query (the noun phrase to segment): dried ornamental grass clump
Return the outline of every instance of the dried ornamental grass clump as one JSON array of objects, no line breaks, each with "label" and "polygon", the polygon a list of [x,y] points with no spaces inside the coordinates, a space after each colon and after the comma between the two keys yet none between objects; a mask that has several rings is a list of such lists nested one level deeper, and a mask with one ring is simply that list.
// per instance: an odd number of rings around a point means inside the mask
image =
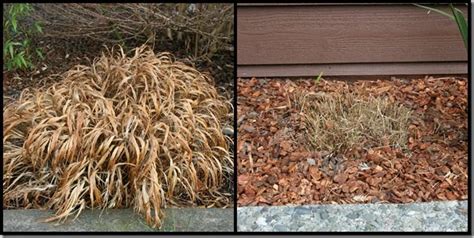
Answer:
[{"label": "dried ornamental grass clump", "polygon": [[172,59],[171,55],[164,53],[156,55],[143,47],[135,49],[133,57],[127,57],[124,53],[104,55],[89,67],[79,66],[63,74],[64,80],[44,90],[24,91],[19,100],[4,107],[3,140],[4,149],[3,162],[3,208],[46,208],[55,210],[57,214],[46,221],[63,221],[72,214],[78,216],[84,208],[118,208],[131,207],[145,216],[147,222],[155,227],[161,226],[162,209],[168,205],[179,206],[227,206],[230,200],[230,194],[222,192],[226,177],[232,174],[233,163],[229,150],[231,139],[222,133],[221,126],[231,112],[231,104],[219,96],[207,77],[196,70]]},{"label": "dried ornamental grass clump", "polygon": [[304,116],[309,144],[311,148],[319,151],[327,151],[337,154],[342,154],[355,146],[364,146],[368,149],[380,146],[392,146],[405,149],[407,141],[409,120],[411,112],[407,107],[390,102],[387,98],[375,97],[362,98],[352,93],[336,93],[332,94],[319,92],[316,93],[312,92],[301,96],[298,102]]}]

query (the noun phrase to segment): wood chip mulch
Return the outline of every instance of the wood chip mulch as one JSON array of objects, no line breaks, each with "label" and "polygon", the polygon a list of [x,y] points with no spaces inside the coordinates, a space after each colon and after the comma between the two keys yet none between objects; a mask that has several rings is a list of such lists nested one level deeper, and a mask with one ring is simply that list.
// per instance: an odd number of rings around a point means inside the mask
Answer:
[{"label": "wood chip mulch", "polygon": [[[440,78],[426,77],[421,79],[406,80],[402,79],[346,82],[333,80],[329,81],[266,79],[238,79],[238,143],[237,147],[238,159],[238,206],[263,205],[373,203],[402,203],[447,200],[467,200],[468,162],[468,111],[467,78],[451,77]],[[413,111],[409,126],[408,151],[389,147],[383,147],[367,149],[361,148],[354,148],[342,155],[330,155],[306,149],[306,144],[303,121],[299,110],[292,106],[291,95],[304,93],[306,91],[320,91],[336,93],[356,92],[360,95],[368,95],[388,97],[393,102],[399,102]]]}]

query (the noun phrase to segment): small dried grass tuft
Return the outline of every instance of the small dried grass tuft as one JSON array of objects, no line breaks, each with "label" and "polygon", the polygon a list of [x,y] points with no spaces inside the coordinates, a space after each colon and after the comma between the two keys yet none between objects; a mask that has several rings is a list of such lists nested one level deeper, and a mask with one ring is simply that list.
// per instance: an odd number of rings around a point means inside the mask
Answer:
[{"label": "small dried grass tuft", "polygon": [[301,110],[304,115],[308,140],[311,148],[320,151],[327,151],[338,154],[344,153],[355,146],[361,146],[367,149],[380,146],[391,146],[405,149],[407,141],[409,120],[411,114],[410,110],[403,106],[391,102],[385,98],[371,96],[367,98],[360,97],[353,93],[333,94],[318,92],[316,93],[313,92],[302,95],[297,102]]},{"label": "small dried grass tuft", "polygon": [[3,140],[4,149],[3,162],[3,208],[46,208],[55,210],[57,214],[46,221],[63,221],[71,215],[79,215],[84,208],[119,208],[132,207],[138,212],[144,215],[147,222],[154,227],[160,227],[163,215],[162,208],[169,206],[228,206],[232,195],[222,191],[226,176],[232,174],[233,162],[229,150],[231,139],[223,134],[221,127],[226,118],[231,114],[231,104],[218,95],[209,78],[193,68],[174,60],[169,53],[156,54],[142,46],[136,49],[132,57],[127,57],[122,49],[104,54],[90,66],[78,66],[63,74],[64,80],[46,89],[23,92],[19,100],[4,107]]}]

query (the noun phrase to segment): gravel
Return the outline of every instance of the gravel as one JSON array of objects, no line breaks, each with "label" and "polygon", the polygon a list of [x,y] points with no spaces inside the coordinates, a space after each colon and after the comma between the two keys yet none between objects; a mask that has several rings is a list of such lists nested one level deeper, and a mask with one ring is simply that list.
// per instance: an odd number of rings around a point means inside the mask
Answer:
[{"label": "gravel", "polygon": [[401,204],[372,204],[326,205],[282,206],[260,207],[238,207],[238,231],[421,231],[448,231],[467,232],[467,201],[446,201],[444,202],[436,202]]}]

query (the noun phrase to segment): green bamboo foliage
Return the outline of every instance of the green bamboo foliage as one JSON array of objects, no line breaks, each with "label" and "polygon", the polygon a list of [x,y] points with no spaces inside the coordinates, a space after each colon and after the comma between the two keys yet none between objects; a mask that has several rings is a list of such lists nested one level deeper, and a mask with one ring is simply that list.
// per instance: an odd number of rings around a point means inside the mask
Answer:
[{"label": "green bamboo foliage", "polygon": [[35,57],[43,58],[43,53],[41,48],[35,48],[33,44],[33,38],[42,32],[42,28],[38,21],[34,21],[32,25],[25,22],[26,18],[30,16],[34,11],[33,7],[28,3],[11,3],[9,4],[4,4],[3,21],[3,52],[4,70],[10,71],[19,69],[20,70],[32,69],[34,67],[33,62]]}]

